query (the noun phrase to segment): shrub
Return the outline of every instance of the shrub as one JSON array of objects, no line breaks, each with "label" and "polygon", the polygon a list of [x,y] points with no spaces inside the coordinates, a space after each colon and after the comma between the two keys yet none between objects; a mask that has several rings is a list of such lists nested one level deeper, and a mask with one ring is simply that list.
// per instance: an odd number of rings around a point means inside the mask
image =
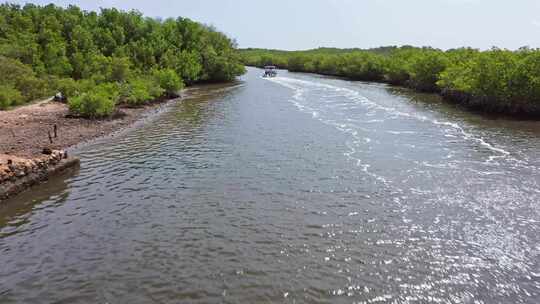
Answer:
[{"label": "shrub", "polygon": [[68,104],[71,112],[80,116],[90,118],[100,118],[109,116],[114,112],[117,98],[118,98],[118,91],[115,84],[104,84],[95,87],[93,91],[84,93],[69,100]]},{"label": "shrub", "polygon": [[122,85],[121,92],[121,101],[131,106],[139,106],[144,104],[154,99],[159,97],[163,94],[164,90],[160,87],[158,83],[152,79],[148,79],[139,77],[141,78],[133,78],[128,82]]},{"label": "shrub", "polygon": [[155,70],[153,73],[155,80],[161,89],[162,88],[169,97],[174,97],[178,96],[178,92],[185,86],[182,80],[174,70],[170,69],[164,69],[162,70]]},{"label": "shrub", "polygon": [[149,93],[152,99],[155,99],[160,97],[164,95],[165,90],[159,86],[156,82],[150,81],[148,82],[149,88]]},{"label": "shrub", "polygon": [[353,79],[357,80],[374,81],[379,81],[383,79],[384,68],[382,62],[381,56],[365,52],[359,52],[344,56],[345,61],[345,65],[342,70],[342,74],[347,77]]},{"label": "shrub", "polygon": [[81,92],[80,84],[78,83],[74,80],[70,78],[61,78],[63,79],[58,79],[55,84],[55,87],[56,91],[61,92],[67,99],[71,98],[80,94]]},{"label": "shrub", "polygon": [[[540,107],[540,51],[536,50],[528,53],[521,59],[518,65],[514,74],[514,78],[522,81],[521,90],[522,96],[524,96],[527,102],[535,104],[538,107]],[[519,81],[514,80],[514,84]]]},{"label": "shrub", "polygon": [[37,78],[31,67],[24,64],[17,60],[0,56],[0,83],[11,86],[16,89],[22,94],[22,98],[21,102],[29,101],[44,97],[49,93],[47,89],[47,83],[45,80]]},{"label": "shrub", "polygon": [[30,76],[34,76],[34,72],[30,66],[26,65],[15,59],[9,58],[0,55],[0,79],[4,82],[16,82],[20,79]]},{"label": "shrub", "polygon": [[423,91],[429,91],[431,92],[438,91],[437,82],[439,80],[439,76],[446,68],[448,64],[448,60],[442,52],[433,50],[420,52],[411,58],[409,68],[410,79],[409,84],[416,89]]},{"label": "shrub", "polygon": [[412,54],[412,52],[407,50],[402,50],[398,49],[393,52],[385,61],[385,80],[394,85],[405,85],[410,79],[410,77],[408,65],[408,61]]},{"label": "shrub", "polygon": [[110,74],[108,78],[109,81],[116,81],[120,82],[124,81],[129,77],[131,73],[130,68],[131,62],[130,64],[129,58],[125,57],[113,57],[111,60],[111,69]]},{"label": "shrub", "polygon": [[0,110],[4,110],[12,106],[18,105],[22,103],[23,101],[23,97],[21,93],[16,89],[11,86],[7,85],[0,85]]},{"label": "shrub", "polygon": [[438,85],[445,90],[466,93],[474,98],[474,103],[481,103],[483,108],[494,111],[519,112],[537,111],[540,107],[540,91],[539,87],[540,81],[540,51],[523,51],[516,53],[507,50],[493,49],[489,51],[483,52],[460,63],[455,64],[447,68],[441,75]]},{"label": "shrub", "polygon": [[32,75],[28,75],[27,77],[22,77],[16,82],[15,87],[22,93],[24,101],[26,102],[46,97],[51,95],[51,93],[47,86],[47,81],[36,77]]},{"label": "shrub", "polygon": [[122,97],[122,101],[132,106],[137,106],[141,105],[145,103],[151,99],[151,97],[149,93],[149,89],[144,80],[136,79],[127,83],[123,88]]},{"label": "shrub", "polygon": [[289,59],[287,65],[288,63],[288,69],[293,72],[300,72],[305,71],[305,64],[308,60],[306,56],[305,56],[297,55],[299,56],[294,56],[290,58]]},{"label": "shrub", "polygon": [[[91,79],[81,79],[83,80],[78,80],[76,83],[77,89],[78,87],[78,93],[84,93],[93,91],[96,87],[96,83]],[[118,86],[114,84],[109,84],[114,86],[118,94]]]}]

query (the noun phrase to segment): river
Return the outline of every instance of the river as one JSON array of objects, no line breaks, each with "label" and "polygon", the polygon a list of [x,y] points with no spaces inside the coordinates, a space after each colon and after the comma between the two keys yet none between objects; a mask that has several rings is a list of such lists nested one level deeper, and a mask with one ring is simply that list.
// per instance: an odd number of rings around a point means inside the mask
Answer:
[{"label": "river", "polygon": [[277,78],[263,79],[261,70],[251,68],[235,85],[214,88],[203,95],[172,104],[168,110],[113,138],[106,138],[74,150],[83,162],[80,169],[56,178],[17,197],[0,208],[0,303],[476,303],[540,303],[540,123],[476,115],[440,101],[438,97],[380,84],[353,82],[315,75],[281,72]]}]

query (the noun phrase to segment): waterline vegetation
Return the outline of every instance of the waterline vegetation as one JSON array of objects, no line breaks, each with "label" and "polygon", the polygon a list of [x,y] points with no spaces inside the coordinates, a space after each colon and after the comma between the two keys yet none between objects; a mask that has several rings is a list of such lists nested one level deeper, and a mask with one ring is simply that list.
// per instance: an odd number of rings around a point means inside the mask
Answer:
[{"label": "waterline vegetation", "polygon": [[439,93],[447,99],[481,111],[499,113],[540,117],[540,50],[536,49],[524,48],[514,51],[495,48],[485,51],[468,48],[453,49],[446,51],[430,48],[405,47],[386,47],[368,50],[323,48],[305,51],[285,51],[258,49],[241,49],[243,63],[250,66],[274,65],[295,72],[305,72],[344,77],[353,80],[385,82],[395,85],[407,86],[420,91]]},{"label": "waterline vegetation", "polygon": [[48,96],[60,91],[67,97],[69,107],[74,115],[95,118],[110,116],[119,104],[137,106],[162,97],[173,97],[183,86],[196,83],[229,81],[244,73],[244,67],[240,62],[235,42],[212,27],[183,18],[161,20],[148,18],[136,11],[123,12],[116,9],[102,9],[99,13],[84,11],[73,5],[63,8],[54,5],[40,6],[29,4],[22,6],[11,4],[1,4],[0,12],[0,110]]}]

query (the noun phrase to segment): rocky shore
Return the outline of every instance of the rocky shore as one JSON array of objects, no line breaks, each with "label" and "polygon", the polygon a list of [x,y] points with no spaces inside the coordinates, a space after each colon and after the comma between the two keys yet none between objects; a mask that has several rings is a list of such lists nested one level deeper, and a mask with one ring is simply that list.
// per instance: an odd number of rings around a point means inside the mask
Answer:
[{"label": "rocky shore", "polygon": [[50,175],[58,173],[72,167],[79,165],[79,159],[75,157],[70,157],[64,150],[54,150],[44,149],[42,156],[31,158],[25,158],[17,157],[12,155],[0,154],[0,201],[15,195],[34,185],[46,180]]}]

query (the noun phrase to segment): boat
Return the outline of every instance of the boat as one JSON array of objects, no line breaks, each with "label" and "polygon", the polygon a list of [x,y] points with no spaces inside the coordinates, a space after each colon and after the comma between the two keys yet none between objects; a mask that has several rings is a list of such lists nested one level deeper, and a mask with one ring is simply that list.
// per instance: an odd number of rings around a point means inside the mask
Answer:
[{"label": "boat", "polygon": [[277,75],[277,68],[274,66],[265,66],[264,69],[265,70],[263,76],[264,77],[276,77]]}]

